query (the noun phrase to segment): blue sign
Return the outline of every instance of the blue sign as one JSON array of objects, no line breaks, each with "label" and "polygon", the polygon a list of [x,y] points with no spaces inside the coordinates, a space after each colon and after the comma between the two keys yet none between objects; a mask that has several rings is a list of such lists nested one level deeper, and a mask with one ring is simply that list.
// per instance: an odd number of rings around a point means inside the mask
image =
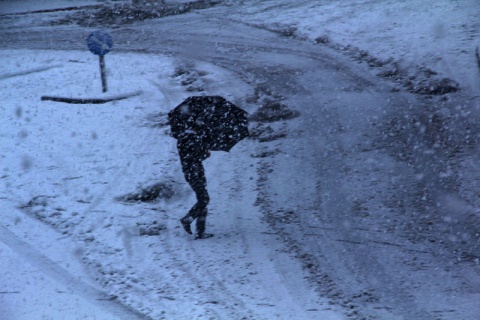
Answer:
[{"label": "blue sign", "polygon": [[88,36],[87,40],[87,44],[89,49],[93,54],[97,55],[102,56],[106,54],[110,51],[113,46],[113,39],[108,32],[100,30],[98,30],[93,32]]}]

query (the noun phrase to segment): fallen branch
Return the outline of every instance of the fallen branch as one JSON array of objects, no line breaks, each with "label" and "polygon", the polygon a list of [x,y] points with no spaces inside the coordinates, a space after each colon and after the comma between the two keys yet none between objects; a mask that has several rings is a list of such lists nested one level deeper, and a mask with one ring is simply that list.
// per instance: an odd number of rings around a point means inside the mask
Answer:
[{"label": "fallen branch", "polygon": [[48,13],[66,11],[71,11],[85,9],[97,9],[103,6],[99,5],[86,5],[84,6],[76,6],[60,8],[46,9],[30,11],[22,12],[8,13],[4,14],[0,14],[0,16],[15,15],[24,15],[31,14],[44,13]]},{"label": "fallen branch", "polygon": [[475,52],[476,57],[479,68],[480,68],[480,46],[477,46]]},{"label": "fallen branch", "polygon": [[137,91],[132,93],[114,96],[106,98],[71,98],[67,97],[49,96],[42,96],[40,100],[44,101],[48,100],[49,101],[61,102],[73,104],[101,104],[113,101],[123,100],[129,98],[140,95],[144,92],[141,91]]},{"label": "fallen branch", "polygon": [[0,75],[0,79],[10,78],[12,77],[30,74],[32,73],[44,71],[59,67],[63,66],[61,65],[54,65],[52,66],[44,67],[40,67],[11,73],[2,74]]}]

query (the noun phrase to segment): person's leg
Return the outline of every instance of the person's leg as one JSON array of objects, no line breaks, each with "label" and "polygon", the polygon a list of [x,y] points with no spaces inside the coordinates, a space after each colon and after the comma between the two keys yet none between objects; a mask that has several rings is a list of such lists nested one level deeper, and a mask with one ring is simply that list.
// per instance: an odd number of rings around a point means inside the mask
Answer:
[{"label": "person's leg", "polygon": [[188,171],[188,174],[186,174],[186,179],[195,193],[197,201],[193,207],[190,210],[188,215],[192,216],[195,219],[201,216],[206,216],[207,212],[207,206],[209,202],[209,196],[206,187],[207,184],[203,166],[200,161],[192,164],[192,165]]},{"label": "person's leg", "polygon": [[196,234],[198,235],[203,234],[205,233],[206,223],[207,214],[207,210],[206,208],[198,212],[198,214],[196,220]]},{"label": "person's leg", "polygon": [[206,187],[206,179],[202,163],[199,161],[197,162],[189,163],[188,166],[184,166],[184,171],[186,180],[190,185],[196,195],[197,201],[193,207],[189,211],[186,216],[181,219],[182,224],[187,233],[192,234],[191,231],[190,225],[193,220],[197,219],[197,234],[203,234],[205,230],[207,212],[207,206],[209,202],[209,196]]},{"label": "person's leg", "polygon": [[207,233],[205,232],[206,220],[207,212],[205,209],[204,214],[205,215],[200,215],[197,217],[196,224],[196,229],[195,240],[200,239],[204,239],[208,238],[213,237],[213,234]]}]

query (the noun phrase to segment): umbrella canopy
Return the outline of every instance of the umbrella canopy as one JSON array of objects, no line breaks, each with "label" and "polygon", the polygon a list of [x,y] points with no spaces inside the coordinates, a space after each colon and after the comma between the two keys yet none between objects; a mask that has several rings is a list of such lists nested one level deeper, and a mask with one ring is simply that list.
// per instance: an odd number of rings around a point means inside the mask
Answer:
[{"label": "umbrella canopy", "polygon": [[172,135],[177,138],[188,129],[194,128],[202,138],[208,150],[217,151],[228,151],[238,142],[249,135],[248,126],[247,112],[220,96],[191,96],[185,100],[168,114]]}]

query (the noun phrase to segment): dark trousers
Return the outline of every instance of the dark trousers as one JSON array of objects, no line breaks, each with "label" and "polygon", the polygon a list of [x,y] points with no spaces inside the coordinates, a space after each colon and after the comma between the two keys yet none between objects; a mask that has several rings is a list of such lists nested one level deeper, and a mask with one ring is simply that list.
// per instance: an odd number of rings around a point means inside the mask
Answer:
[{"label": "dark trousers", "polygon": [[196,195],[197,201],[193,207],[189,211],[185,217],[190,217],[196,220],[196,233],[204,233],[205,229],[207,213],[207,206],[210,199],[206,187],[207,184],[203,165],[201,161],[189,161],[182,163],[182,167],[186,180],[194,191]]}]

